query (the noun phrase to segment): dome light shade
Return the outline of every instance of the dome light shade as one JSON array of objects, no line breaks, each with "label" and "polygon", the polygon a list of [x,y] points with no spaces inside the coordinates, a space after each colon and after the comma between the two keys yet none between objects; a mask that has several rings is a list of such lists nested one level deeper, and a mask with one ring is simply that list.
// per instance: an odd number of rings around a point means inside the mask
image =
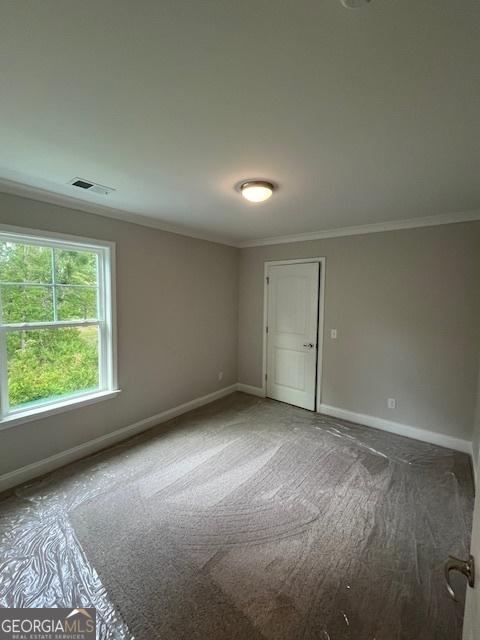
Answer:
[{"label": "dome light shade", "polygon": [[263,202],[272,196],[274,188],[272,183],[264,181],[247,181],[240,186],[240,190],[243,197],[251,202],[256,203]]}]

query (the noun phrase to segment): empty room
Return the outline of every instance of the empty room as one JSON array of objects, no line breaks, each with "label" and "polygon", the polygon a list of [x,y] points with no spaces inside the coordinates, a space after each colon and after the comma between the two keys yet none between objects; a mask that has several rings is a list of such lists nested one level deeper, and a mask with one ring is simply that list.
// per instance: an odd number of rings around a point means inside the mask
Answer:
[{"label": "empty room", "polygon": [[476,484],[480,478],[480,2],[465,0],[0,0],[0,640],[480,640],[480,501]]}]

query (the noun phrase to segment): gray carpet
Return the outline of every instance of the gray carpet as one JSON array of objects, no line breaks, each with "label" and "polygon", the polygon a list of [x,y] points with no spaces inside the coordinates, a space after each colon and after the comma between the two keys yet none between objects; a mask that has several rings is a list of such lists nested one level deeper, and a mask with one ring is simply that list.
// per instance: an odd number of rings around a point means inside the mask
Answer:
[{"label": "gray carpet", "polygon": [[207,639],[334,640],[460,640],[465,585],[459,580],[459,605],[447,598],[443,582],[443,563],[449,553],[466,556],[469,545],[473,491],[469,460],[466,455],[329,418],[280,403],[236,394],[163,425],[115,452],[104,455],[103,469],[116,480],[74,504],[69,516],[80,545],[131,633],[139,640]]},{"label": "gray carpet", "polygon": [[236,394],[171,421],[116,447],[62,469],[17,490],[16,495],[0,503],[0,607],[96,606],[99,640],[206,638],[212,639],[429,640],[460,640],[465,586],[461,577],[456,582],[459,604],[448,599],[443,583],[442,566],[448,554],[467,556],[474,494],[468,456],[326,417],[272,401]]}]

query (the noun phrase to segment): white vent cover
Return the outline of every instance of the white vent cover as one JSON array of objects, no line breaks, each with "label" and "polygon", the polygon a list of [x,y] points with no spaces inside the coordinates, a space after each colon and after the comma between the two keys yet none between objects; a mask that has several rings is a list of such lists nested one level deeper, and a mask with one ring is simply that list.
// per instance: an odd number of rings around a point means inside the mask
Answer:
[{"label": "white vent cover", "polygon": [[358,8],[365,6],[371,1],[369,0],[340,0],[344,7],[351,9],[355,9]]},{"label": "white vent cover", "polygon": [[99,194],[103,195],[107,195],[116,190],[115,189],[81,178],[75,177],[68,183],[75,187],[91,193]]}]

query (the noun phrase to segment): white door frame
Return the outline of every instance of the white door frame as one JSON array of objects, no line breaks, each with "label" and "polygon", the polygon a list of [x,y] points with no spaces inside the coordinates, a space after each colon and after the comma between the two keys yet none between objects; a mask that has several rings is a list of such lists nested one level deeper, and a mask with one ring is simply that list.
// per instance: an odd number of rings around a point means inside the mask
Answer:
[{"label": "white door frame", "polygon": [[305,258],[289,260],[267,261],[264,264],[264,300],[263,323],[263,354],[262,377],[262,388],[264,397],[266,397],[267,389],[266,383],[267,365],[267,334],[266,330],[268,318],[268,294],[267,275],[268,267],[272,266],[305,263],[320,263],[319,293],[318,300],[318,336],[317,359],[316,401],[316,411],[319,412],[321,401],[322,377],[323,353],[324,323],[324,309],[325,279],[326,257],[313,257],[311,258]]}]

